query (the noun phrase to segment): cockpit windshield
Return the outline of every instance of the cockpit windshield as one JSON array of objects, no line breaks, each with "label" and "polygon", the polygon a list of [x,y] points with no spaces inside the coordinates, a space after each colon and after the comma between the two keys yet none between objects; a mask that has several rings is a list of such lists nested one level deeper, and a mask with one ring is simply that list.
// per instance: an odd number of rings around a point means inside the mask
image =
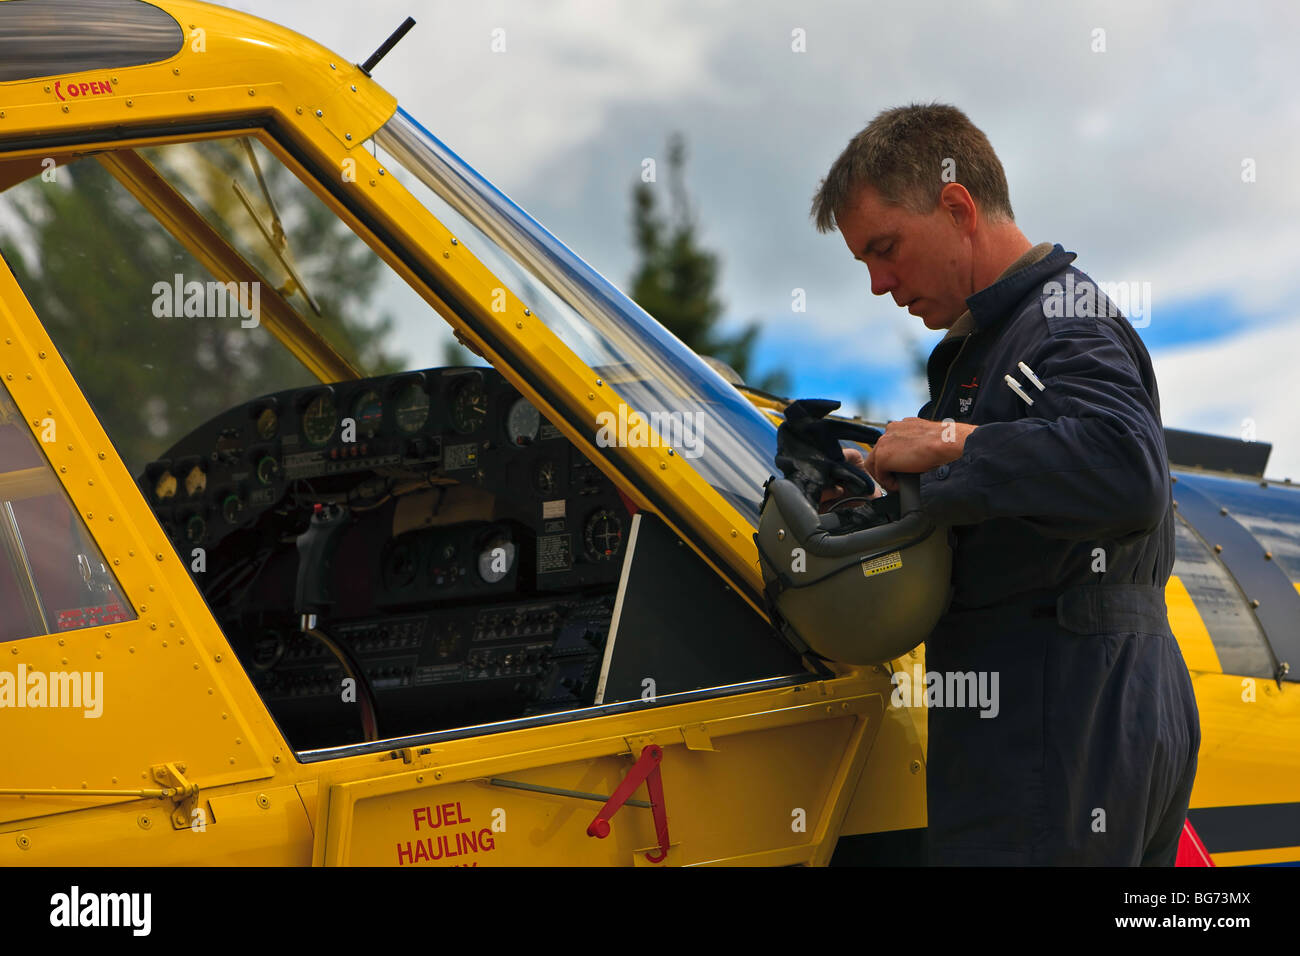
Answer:
[{"label": "cockpit windshield", "polygon": [[652,423],[661,422],[682,440],[674,443],[699,474],[745,517],[756,525],[762,484],[772,472],[776,429],[763,414],[705,362],[402,109],[373,137],[387,164],[407,188],[489,268],[495,272],[530,309],[585,362],[608,381],[632,408]]}]

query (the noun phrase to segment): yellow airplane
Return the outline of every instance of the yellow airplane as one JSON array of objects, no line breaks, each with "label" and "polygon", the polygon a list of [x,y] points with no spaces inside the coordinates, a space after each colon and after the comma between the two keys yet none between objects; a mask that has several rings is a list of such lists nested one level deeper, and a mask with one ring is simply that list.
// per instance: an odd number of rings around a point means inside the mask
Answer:
[{"label": "yellow airplane", "polygon": [[[923,647],[886,666],[810,665],[779,640],[767,619],[753,535],[785,399],[746,389],[691,352],[410,116],[369,75],[410,22],[361,67],[266,20],[190,0],[84,0],[70,19],[55,0],[0,0],[0,652],[0,865],[806,865],[914,860],[925,825],[926,708],[895,704],[895,673],[924,674]],[[1293,689],[1300,660],[1300,490],[1261,478],[1268,446],[1168,432],[1180,522],[1168,610],[1198,693],[1204,741],[1180,863],[1269,864],[1300,861],[1300,715]],[[447,365],[428,349],[445,322],[487,365]]]}]

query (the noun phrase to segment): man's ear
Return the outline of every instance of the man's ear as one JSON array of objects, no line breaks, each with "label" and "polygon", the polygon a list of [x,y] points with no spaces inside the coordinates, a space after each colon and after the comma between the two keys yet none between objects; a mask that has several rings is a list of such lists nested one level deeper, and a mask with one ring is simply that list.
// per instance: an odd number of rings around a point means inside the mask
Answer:
[{"label": "man's ear", "polygon": [[968,234],[973,232],[979,220],[978,208],[973,198],[963,185],[953,182],[945,185],[940,194],[940,203],[955,225],[963,232]]}]

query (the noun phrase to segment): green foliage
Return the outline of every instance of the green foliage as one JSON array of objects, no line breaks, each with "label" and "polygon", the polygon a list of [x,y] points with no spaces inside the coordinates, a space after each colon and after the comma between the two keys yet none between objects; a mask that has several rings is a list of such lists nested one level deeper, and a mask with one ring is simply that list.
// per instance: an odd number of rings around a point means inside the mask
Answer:
[{"label": "green foliage", "polygon": [[[244,329],[238,318],[157,317],[154,313],[155,284],[215,278],[97,160],[88,158],[57,170],[53,183],[37,177],[10,189],[0,199],[0,250],[128,467],[136,471],[197,425],[226,408],[267,392],[309,384],[315,379],[264,327]],[[299,294],[290,298],[297,309],[338,351],[369,375],[398,370],[402,363],[382,348],[391,321],[368,314],[370,297],[381,275],[382,263],[284,167],[262,151],[262,168],[285,223],[289,249],[324,314],[316,317]],[[284,283],[287,276],[230,185],[238,176],[258,208],[265,204],[238,141],[224,140],[198,147],[165,147],[145,154],[271,283]]]},{"label": "green foliage", "polygon": [[700,247],[684,184],[685,146],[680,134],[670,138],[668,153],[668,185],[671,197],[671,212],[667,218],[658,211],[657,183],[639,182],[633,190],[633,219],[634,243],[640,260],[630,284],[630,295],[641,307],[698,354],[712,356],[733,368],[747,383],[763,390],[783,394],[789,391],[789,377],[783,372],[772,372],[757,381],[750,380],[752,354],[760,329],[755,321],[729,337],[715,328],[724,307],[715,294],[720,268],[719,256]]}]

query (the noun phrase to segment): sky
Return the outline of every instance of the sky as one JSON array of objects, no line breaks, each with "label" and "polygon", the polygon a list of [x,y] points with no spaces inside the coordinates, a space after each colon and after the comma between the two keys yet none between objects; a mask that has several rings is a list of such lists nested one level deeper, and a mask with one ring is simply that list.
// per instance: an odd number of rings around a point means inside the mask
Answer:
[{"label": "sky", "polygon": [[[935,101],[959,106],[989,138],[1006,170],[1016,222],[1031,242],[1060,242],[1093,279],[1150,288],[1149,314],[1133,320],[1154,361],[1165,425],[1273,443],[1267,476],[1300,480],[1300,421],[1285,403],[1300,348],[1300,95],[1300,68],[1291,43],[1300,32],[1300,5],[1284,3],[1107,2],[1059,4],[998,0],[967,4],[919,2],[738,2],[583,0],[419,3],[412,0],[366,0],[363,16],[350,0],[247,0],[228,4],[297,30],[358,63],[410,14],[418,24],[373,74],[412,115],[614,283],[626,289],[632,269],[631,193],[647,157],[666,167],[667,137],[676,130],[687,139],[687,187],[703,244],[721,257],[720,295],[728,327],[760,322],[757,371],[784,367],[793,379],[792,397],[831,397],[880,421],[914,415],[928,397],[913,365],[943,337],[870,288],[868,269],[851,257],[838,233],[818,234],[808,217],[811,197],[836,156],[877,113],[892,106]],[[796,288],[804,291],[806,312],[793,311]]]}]

